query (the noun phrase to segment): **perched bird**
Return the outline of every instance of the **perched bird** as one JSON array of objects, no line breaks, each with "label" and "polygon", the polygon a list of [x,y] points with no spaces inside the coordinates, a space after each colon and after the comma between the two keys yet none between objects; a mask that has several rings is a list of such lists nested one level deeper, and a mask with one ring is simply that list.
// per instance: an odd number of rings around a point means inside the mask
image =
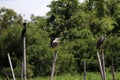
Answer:
[{"label": "perched bird", "polygon": [[25,37],[26,29],[26,23],[23,23],[23,28],[22,33],[22,37]]},{"label": "perched bird", "polygon": [[97,47],[97,49],[101,48],[101,47],[103,43],[106,39],[106,35],[102,35],[104,36],[101,36],[97,43],[96,49]]},{"label": "perched bird", "polygon": [[59,42],[60,42],[60,38],[59,37],[55,37],[57,38],[52,39],[51,43],[51,47],[54,48],[57,46],[58,46]]},{"label": "perched bird", "polygon": [[55,20],[55,15],[51,15],[50,19],[51,21]]},{"label": "perched bird", "polygon": [[55,24],[55,18],[57,18],[53,15],[50,15],[52,16],[48,19],[47,23],[53,25]]}]

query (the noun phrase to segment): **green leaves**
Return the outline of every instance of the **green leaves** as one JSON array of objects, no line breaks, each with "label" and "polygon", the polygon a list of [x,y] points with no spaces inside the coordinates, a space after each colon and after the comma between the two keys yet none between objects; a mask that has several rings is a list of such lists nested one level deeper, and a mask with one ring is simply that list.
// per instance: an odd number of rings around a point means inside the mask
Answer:
[{"label": "green leaves", "polygon": [[11,25],[19,23],[23,22],[22,21],[21,16],[17,15],[18,14],[11,9],[3,8],[1,8],[0,11],[0,28],[2,29],[7,28]]},{"label": "green leaves", "polygon": [[[82,3],[79,3],[78,0],[53,0],[49,6],[51,10],[45,17],[31,15],[31,22],[27,23],[26,40],[26,44],[27,66],[27,71],[29,77],[34,76],[46,75],[50,75],[51,70],[54,51],[55,50],[59,51],[58,52],[58,56],[56,66],[55,74],[59,75],[60,74],[70,72],[68,73],[73,73],[83,71],[82,66],[83,68],[83,61],[86,60],[87,62],[88,67],[88,71],[95,71],[99,69],[97,68],[96,70],[97,65],[96,52],[96,43],[100,36],[104,34],[107,34],[107,39],[105,42],[104,46],[106,58],[106,62],[110,63],[106,66],[109,67],[110,65],[111,54],[113,54],[115,58],[115,61],[118,65],[115,67],[119,70],[120,44],[119,45],[120,39],[119,37],[120,33],[120,26],[119,28],[120,22],[119,23],[120,17],[120,10],[119,1],[114,1],[113,4],[111,0],[106,1],[102,0],[100,1],[94,0],[90,0],[86,2]],[[13,10],[2,8],[0,11],[0,57],[0,61],[1,67],[0,65],[0,70],[9,71],[9,65],[8,63],[6,54],[9,52],[10,53],[14,68],[19,77],[20,76],[20,72],[22,59],[22,42],[21,33],[23,25],[22,24],[22,18],[21,16],[16,14]],[[51,37],[56,37],[56,36],[61,38],[60,42],[57,48],[55,49],[51,48],[50,45],[51,41]],[[49,23],[47,23],[49,19],[49,16],[51,16],[54,15],[55,19]],[[113,9],[114,7],[114,10],[110,10]]]},{"label": "green leaves", "polygon": [[110,17],[105,17],[100,20],[98,25],[100,25],[101,32],[102,30],[105,34],[106,33],[113,30],[115,26],[113,26],[118,24]]}]

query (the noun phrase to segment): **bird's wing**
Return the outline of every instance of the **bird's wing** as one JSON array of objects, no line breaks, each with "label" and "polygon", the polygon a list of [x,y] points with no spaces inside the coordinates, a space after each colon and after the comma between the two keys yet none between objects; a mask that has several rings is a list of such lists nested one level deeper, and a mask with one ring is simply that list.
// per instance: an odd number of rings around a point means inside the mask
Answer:
[{"label": "bird's wing", "polygon": [[97,43],[97,48],[98,48],[102,45],[103,41],[103,40],[104,39],[100,38]]}]

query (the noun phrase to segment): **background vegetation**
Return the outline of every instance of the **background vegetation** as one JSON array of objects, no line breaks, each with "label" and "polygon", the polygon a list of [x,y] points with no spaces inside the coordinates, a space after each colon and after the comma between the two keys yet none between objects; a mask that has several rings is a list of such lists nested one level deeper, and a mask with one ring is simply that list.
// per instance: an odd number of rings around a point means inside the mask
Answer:
[{"label": "background vegetation", "polygon": [[[76,73],[82,73],[83,71],[83,61],[86,60],[87,64],[87,71],[95,71],[93,72],[99,71],[99,68],[96,53],[96,42],[97,42],[101,35],[105,34],[107,35],[107,39],[104,45],[105,57],[106,63],[106,67],[108,71],[111,71],[111,57],[113,54],[113,57],[115,65],[115,71],[120,71],[120,66],[119,68],[120,62],[120,29],[120,1],[118,0],[87,0],[83,3],[79,3],[78,0],[53,0],[48,6],[51,10],[49,11],[45,17],[31,15],[31,19],[32,20],[27,23],[27,31],[26,35],[27,41],[26,40],[27,48],[26,46],[27,56],[27,76],[30,77],[45,76],[50,75],[53,55],[54,51],[53,50],[50,46],[50,42],[52,37],[61,37],[61,41],[59,46],[58,49],[59,52],[56,66],[55,75],[61,75],[65,73],[75,74]],[[7,53],[10,53],[13,65],[13,67],[15,71],[15,75],[19,78],[21,73],[22,53],[22,44],[21,33],[23,26],[22,24],[23,18],[22,16],[18,14],[14,11],[10,9],[5,8],[1,8],[0,11],[0,75],[3,76],[8,75],[9,77],[13,76],[11,74],[7,57]]]}]

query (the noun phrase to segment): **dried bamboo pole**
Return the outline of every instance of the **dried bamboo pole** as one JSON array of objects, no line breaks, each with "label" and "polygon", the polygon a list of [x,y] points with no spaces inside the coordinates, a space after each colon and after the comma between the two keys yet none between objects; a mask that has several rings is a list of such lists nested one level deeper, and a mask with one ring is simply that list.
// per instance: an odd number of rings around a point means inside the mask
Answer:
[{"label": "dried bamboo pole", "polygon": [[104,80],[106,80],[106,76],[105,65],[105,58],[103,49],[101,50],[102,56],[102,61],[103,73]]},{"label": "dried bamboo pole", "polygon": [[9,53],[8,54],[8,58],[10,66],[12,72],[13,80],[16,80],[15,77],[14,71],[12,65],[11,59]]},{"label": "dried bamboo pole", "polygon": [[23,80],[26,80],[26,39],[27,38],[23,37]]},{"label": "dried bamboo pole", "polygon": [[86,61],[84,61],[84,80],[86,80]]},{"label": "dried bamboo pole", "polygon": [[50,80],[53,80],[54,73],[55,69],[56,59],[57,61],[57,56],[58,52],[56,51],[55,50],[53,61],[51,73]]},{"label": "dried bamboo pole", "polygon": [[104,80],[103,74],[103,70],[100,57],[99,52],[97,52],[98,61],[100,70],[102,80]]}]

